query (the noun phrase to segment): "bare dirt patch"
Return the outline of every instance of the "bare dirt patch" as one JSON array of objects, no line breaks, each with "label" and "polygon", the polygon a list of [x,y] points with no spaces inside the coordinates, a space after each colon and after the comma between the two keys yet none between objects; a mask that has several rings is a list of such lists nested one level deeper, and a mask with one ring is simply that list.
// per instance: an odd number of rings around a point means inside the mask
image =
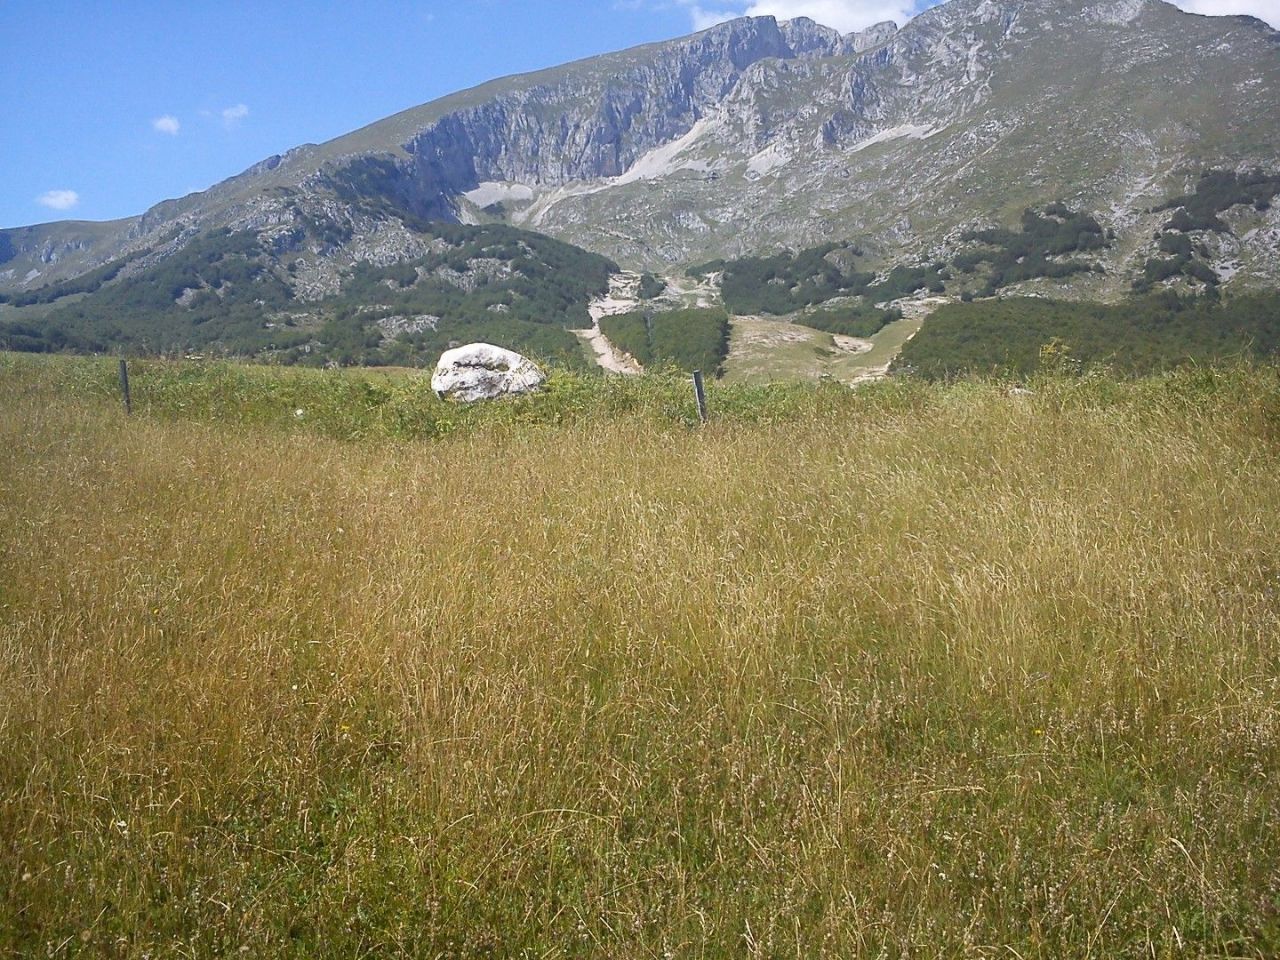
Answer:
[{"label": "bare dirt patch", "polygon": [[640,307],[641,301],[638,294],[640,274],[623,273],[610,278],[610,292],[590,303],[588,309],[594,325],[589,329],[574,331],[590,348],[598,365],[606,371],[628,375],[640,375],[643,371],[642,365],[628,354],[618,350],[602,332],[599,325],[602,318],[634,311]]}]

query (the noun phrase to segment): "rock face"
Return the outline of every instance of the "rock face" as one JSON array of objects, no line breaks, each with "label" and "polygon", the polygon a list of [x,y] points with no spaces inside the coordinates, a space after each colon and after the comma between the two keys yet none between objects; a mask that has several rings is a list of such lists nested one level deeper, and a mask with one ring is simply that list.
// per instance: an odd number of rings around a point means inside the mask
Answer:
[{"label": "rock face", "polygon": [[432,378],[432,389],[443,398],[466,402],[493,399],[507,395],[528,393],[538,388],[546,379],[544,374],[532,361],[513,351],[485,343],[474,343],[447,351],[442,355]]}]

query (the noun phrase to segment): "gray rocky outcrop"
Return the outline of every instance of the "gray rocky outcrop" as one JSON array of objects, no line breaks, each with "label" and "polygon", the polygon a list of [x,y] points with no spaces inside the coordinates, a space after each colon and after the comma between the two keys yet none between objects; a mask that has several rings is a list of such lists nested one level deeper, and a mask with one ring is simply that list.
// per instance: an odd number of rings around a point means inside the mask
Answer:
[{"label": "gray rocky outcrop", "polygon": [[466,402],[498,398],[502,396],[527,393],[537,389],[547,378],[537,365],[519,353],[486,343],[473,343],[446,351],[441,357],[432,378],[432,389],[442,398]]}]

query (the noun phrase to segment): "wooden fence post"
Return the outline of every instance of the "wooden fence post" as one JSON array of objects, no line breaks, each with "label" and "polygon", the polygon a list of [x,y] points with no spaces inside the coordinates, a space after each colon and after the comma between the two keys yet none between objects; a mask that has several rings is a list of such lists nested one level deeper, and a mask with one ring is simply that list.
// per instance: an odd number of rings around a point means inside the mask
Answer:
[{"label": "wooden fence post", "polygon": [[130,389],[128,375],[127,362],[123,357],[119,361],[119,376],[125,411],[127,415],[131,415],[131,402]]},{"label": "wooden fence post", "polygon": [[708,416],[703,377],[701,370],[694,370],[692,375],[698,414],[701,423],[705,424],[708,420]]}]

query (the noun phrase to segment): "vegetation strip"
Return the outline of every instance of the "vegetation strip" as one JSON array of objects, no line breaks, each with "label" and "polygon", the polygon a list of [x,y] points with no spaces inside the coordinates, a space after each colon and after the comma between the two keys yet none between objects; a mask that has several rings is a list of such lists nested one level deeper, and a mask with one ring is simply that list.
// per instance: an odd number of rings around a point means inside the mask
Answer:
[{"label": "vegetation strip", "polygon": [[933,378],[980,374],[1027,376],[1049,366],[1106,367],[1115,375],[1143,374],[1179,366],[1217,362],[1238,358],[1273,359],[1280,355],[1280,293],[1247,295],[1224,302],[1215,297],[1194,297],[1169,292],[1120,304],[1082,303],[1026,298],[946,305],[933,312],[918,335],[905,345],[895,364],[895,370]]}]

